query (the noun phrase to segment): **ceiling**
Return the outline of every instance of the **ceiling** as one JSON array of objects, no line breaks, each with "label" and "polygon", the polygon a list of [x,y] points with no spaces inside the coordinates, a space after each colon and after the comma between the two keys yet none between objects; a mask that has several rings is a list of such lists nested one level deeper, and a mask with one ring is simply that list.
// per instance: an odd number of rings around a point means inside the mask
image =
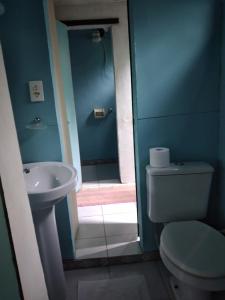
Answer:
[{"label": "ceiling", "polygon": [[54,0],[55,4],[58,5],[74,5],[87,4],[104,3],[111,3],[126,2],[126,0]]}]

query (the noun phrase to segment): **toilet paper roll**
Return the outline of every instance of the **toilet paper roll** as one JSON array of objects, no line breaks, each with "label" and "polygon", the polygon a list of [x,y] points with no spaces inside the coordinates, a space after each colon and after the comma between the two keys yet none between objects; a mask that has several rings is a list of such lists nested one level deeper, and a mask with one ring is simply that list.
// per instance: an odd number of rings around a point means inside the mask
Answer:
[{"label": "toilet paper roll", "polygon": [[152,148],[149,150],[150,154],[150,165],[153,167],[160,168],[169,167],[170,163],[170,151],[168,148],[158,147],[156,148]]}]

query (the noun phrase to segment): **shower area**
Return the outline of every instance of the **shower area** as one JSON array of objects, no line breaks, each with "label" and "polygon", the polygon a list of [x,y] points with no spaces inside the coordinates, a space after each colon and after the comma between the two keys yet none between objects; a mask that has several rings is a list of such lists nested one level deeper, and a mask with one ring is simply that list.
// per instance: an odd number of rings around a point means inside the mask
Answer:
[{"label": "shower area", "polygon": [[71,30],[69,34],[71,60],[77,120],[82,169],[82,184],[89,183],[93,185],[103,181],[119,181],[118,155],[117,146],[116,110],[115,93],[115,89],[111,31],[109,28],[99,28],[101,29]]}]

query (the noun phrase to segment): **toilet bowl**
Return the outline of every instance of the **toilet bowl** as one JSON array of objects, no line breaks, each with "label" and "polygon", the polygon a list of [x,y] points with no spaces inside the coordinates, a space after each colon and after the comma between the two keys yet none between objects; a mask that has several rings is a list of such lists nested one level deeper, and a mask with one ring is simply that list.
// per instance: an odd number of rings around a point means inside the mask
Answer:
[{"label": "toilet bowl", "polygon": [[211,227],[199,221],[186,221],[182,222],[173,222],[165,226],[160,237],[160,255],[164,264],[170,272],[175,277],[172,281],[172,283],[175,293],[179,294],[179,299],[207,300],[212,298],[212,291],[223,291],[225,288],[225,237],[220,233]]},{"label": "toilet bowl", "polygon": [[183,300],[207,300],[212,299],[212,293],[216,291],[225,291],[225,237],[220,233],[211,227],[197,220],[205,219],[207,212],[212,177],[214,170],[209,164],[202,162],[189,162],[176,165],[172,164],[166,168],[154,168],[150,166],[146,166],[146,177],[148,201],[148,214],[151,221],[155,223],[161,223],[166,224],[160,236],[160,255],[164,264],[172,275],[171,284],[176,299]]}]

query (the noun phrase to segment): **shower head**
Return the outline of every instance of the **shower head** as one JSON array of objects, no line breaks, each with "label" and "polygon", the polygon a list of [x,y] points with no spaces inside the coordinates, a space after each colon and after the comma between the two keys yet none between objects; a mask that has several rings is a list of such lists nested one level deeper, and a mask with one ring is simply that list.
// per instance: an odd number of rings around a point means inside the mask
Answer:
[{"label": "shower head", "polygon": [[105,32],[105,30],[101,28],[102,29],[99,29],[95,30],[92,34],[92,41],[96,43],[97,43],[101,42],[104,36]]}]

